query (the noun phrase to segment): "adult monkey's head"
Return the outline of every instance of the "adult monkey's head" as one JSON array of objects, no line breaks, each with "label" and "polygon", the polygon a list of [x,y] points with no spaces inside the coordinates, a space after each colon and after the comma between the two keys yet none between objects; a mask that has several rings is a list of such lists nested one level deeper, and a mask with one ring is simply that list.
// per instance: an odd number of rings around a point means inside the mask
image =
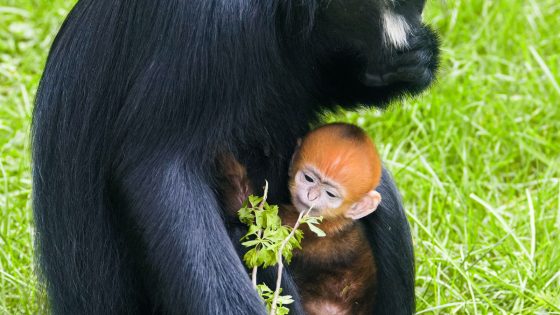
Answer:
[{"label": "adult monkey's head", "polygon": [[320,77],[324,80],[325,93],[330,94],[335,102],[347,105],[358,103],[384,105],[395,97],[405,94],[415,94],[425,89],[433,81],[438,64],[439,44],[436,34],[421,21],[425,0],[320,0],[316,10],[308,47],[314,52]]}]

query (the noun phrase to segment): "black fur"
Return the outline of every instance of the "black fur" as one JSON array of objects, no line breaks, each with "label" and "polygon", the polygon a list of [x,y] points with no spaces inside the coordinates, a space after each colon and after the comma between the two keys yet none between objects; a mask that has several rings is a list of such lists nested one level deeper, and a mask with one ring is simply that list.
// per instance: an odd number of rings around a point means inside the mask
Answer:
[{"label": "black fur", "polygon": [[[216,192],[215,158],[222,151],[232,152],[247,167],[252,183],[270,182],[270,202],[288,202],[287,168],[296,143],[321,111],[341,104],[350,110],[360,102],[382,106],[396,96],[422,91],[432,81],[437,62],[437,43],[433,34],[418,21],[422,0],[398,1],[392,9],[406,16],[412,27],[409,49],[398,51],[381,45],[380,9],[394,2],[372,0],[80,0],[67,18],[52,47],[37,96],[33,122],[33,196],[39,265],[54,314],[262,314],[265,310],[252,288],[223,221]],[[379,314],[408,314],[414,309],[414,275],[412,249],[406,220],[398,199],[395,186],[385,177],[384,205],[372,218],[372,244],[380,267]],[[373,85],[366,78],[389,73],[392,79]],[[400,227],[395,234],[386,227]],[[301,307],[295,306],[294,314],[300,313]]]},{"label": "black fur", "polygon": [[374,213],[361,220],[365,223],[367,236],[371,243],[377,265],[378,280],[379,286],[377,293],[374,314],[413,314],[415,310],[414,279],[414,260],[410,229],[404,211],[399,193],[389,173],[384,169],[382,175],[382,182],[376,189],[383,198],[381,203]]}]

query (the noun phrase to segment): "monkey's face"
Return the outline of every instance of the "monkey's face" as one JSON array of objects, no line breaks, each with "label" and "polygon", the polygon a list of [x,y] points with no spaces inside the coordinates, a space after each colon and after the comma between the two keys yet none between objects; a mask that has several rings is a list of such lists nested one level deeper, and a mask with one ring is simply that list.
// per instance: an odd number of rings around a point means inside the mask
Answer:
[{"label": "monkey's face", "polygon": [[317,50],[321,77],[327,81],[328,91],[336,102],[351,106],[357,102],[368,104],[382,105],[394,98],[406,94],[415,94],[425,89],[433,81],[438,64],[439,42],[435,33],[421,21],[425,0],[326,0],[321,2],[312,38],[313,45]]},{"label": "monkey's face", "polygon": [[338,215],[337,210],[341,208],[346,197],[346,192],[338,183],[325,177],[316,169],[310,166],[303,167],[294,174],[290,187],[292,199],[292,203],[300,213],[312,208],[311,214],[316,216],[319,215],[326,217],[334,217]]}]

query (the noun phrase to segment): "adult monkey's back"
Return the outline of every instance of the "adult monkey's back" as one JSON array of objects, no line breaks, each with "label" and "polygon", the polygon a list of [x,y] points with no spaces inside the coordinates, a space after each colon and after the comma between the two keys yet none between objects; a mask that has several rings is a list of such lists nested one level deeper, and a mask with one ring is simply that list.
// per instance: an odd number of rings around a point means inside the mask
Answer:
[{"label": "adult monkey's back", "polygon": [[[67,19],[53,45],[39,89],[33,121],[34,205],[39,263],[54,314],[256,314],[264,312],[227,233],[216,192],[216,156],[224,150],[232,152],[247,168],[253,184],[270,180],[270,202],[287,202],[287,167],[296,142],[321,111],[339,104],[351,110],[359,103],[381,106],[397,96],[422,91],[432,81],[437,62],[437,45],[434,34],[421,24],[420,17],[424,1],[354,0],[80,0]],[[378,314],[411,314],[414,302],[414,268],[409,229],[393,181],[385,175],[382,185],[383,205],[365,221],[370,225],[372,244],[379,270]]]}]

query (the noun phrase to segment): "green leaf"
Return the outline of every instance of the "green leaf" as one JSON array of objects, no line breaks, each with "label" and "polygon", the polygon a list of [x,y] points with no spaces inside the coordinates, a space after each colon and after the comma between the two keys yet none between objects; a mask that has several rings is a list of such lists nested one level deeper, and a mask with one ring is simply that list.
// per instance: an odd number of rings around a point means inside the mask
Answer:
[{"label": "green leaf", "polygon": [[251,225],[254,221],[254,216],[253,212],[251,208],[244,208],[246,207],[239,209],[238,214],[239,220],[243,223],[247,225]]},{"label": "green leaf", "polygon": [[253,240],[242,242],[242,245],[246,247],[250,247],[255,246],[259,244],[261,244],[264,242],[260,239],[255,239],[257,240]]},{"label": "green leaf", "polygon": [[246,263],[244,264],[250,268],[253,268],[257,266],[257,253],[256,249],[253,248],[246,252],[244,256],[243,257],[243,261]]},{"label": "green leaf", "polygon": [[262,295],[266,293],[273,293],[273,292],[266,284],[262,283],[257,285],[257,291],[258,291],[260,295]]},{"label": "green leaf", "polygon": [[253,195],[250,195],[248,198],[249,202],[253,208],[257,207],[262,201],[263,199],[264,198]]},{"label": "green leaf", "polygon": [[276,315],[285,315],[289,313],[289,309],[287,307],[281,306],[279,307],[277,307],[276,311]]},{"label": "green leaf", "polygon": [[326,236],[325,232],[316,226],[308,223],[308,225],[309,229],[319,237],[323,237]]},{"label": "green leaf", "polygon": [[296,239],[298,243],[301,243],[304,234],[302,230],[298,229],[294,234],[294,238]]},{"label": "green leaf", "polygon": [[265,213],[266,219],[266,226],[269,227],[276,227],[281,226],[281,220],[277,213],[276,213],[273,211],[268,211],[268,209]]},{"label": "green leaf", "polygon": [[287,264],[290,264],[292,259],[293,254],[291,250],[284,250],[282,254],[284,255],[282,255]]},{"label": "green leaf", "polygon": [[248,229],[248,231],[246,235],[255,235],[261,230],[258,226],[254,225],[250,225]]},{"label": "green leaf", "polygon": [[278,216],[279,208],[277,205],[268,205],[267,203],[267,211],[269,211],[275,215]]},{"label": "green leaf", "polygon": [[254,225],[250,225],[248,229],[248,232],[239,240],[252,239],[253,235],[255,238],[257,234],[260,230],[257,226]]},{"label": "green leaf", "polygon": [[284,296],[279,296],[278,299],[279,304],[283,305],[287,305],[293,303],[294,301],[291,295],[286,295]]},{"label": "green leaf", "polygon": [[266,220],[265,219],[265,213],[262,211],[256,211],[254,212],[255,216],[255,222],[256,226],[257,226],[262,229],[262,228],[266,227],[265,224]]},{"label": "green leaf", "polygon": [[277,230],[270,227],[268,227],[263,230],[263,238],[271,241],[275,241],[276,239]]},{"label": "green leaf", "polygon": [[262,249],[259,253],[259,264],[263,266],[263,268],[266,268],[277,264],[276,254],[276,250]]},{"label": "green leaf", "polygon": [[307,215],[302,218],[301,223],[310,224],[318,224],[322,222],[323,218],[322,216],[316,217]]}]

